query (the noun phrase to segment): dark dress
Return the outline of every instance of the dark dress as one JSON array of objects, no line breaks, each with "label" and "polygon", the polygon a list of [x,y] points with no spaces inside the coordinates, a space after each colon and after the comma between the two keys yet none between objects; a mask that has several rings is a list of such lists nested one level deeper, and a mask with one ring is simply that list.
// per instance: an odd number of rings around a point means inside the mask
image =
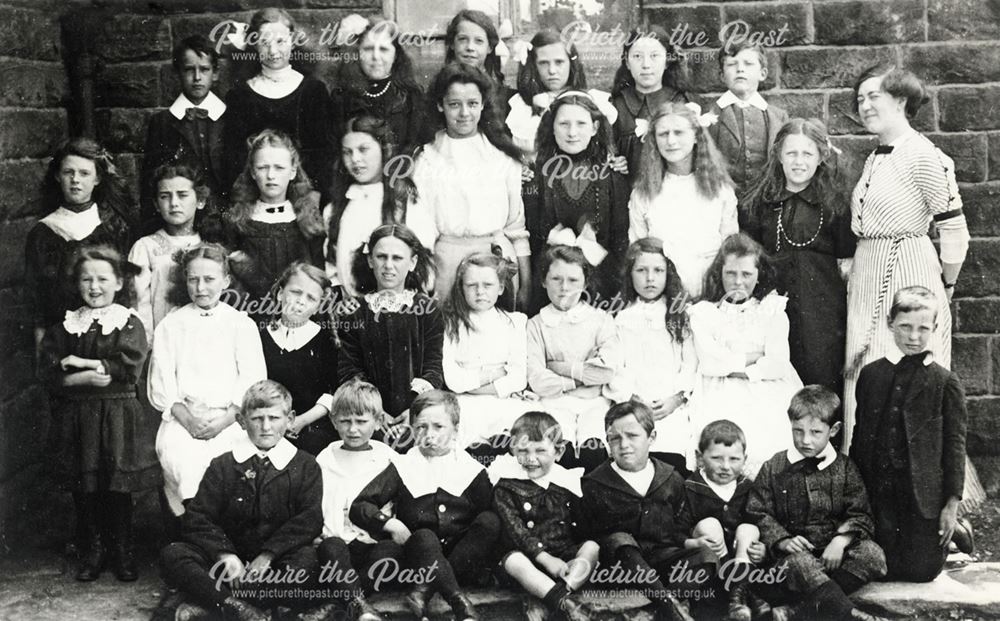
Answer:
[{"label": "dark dress", "polygon": [[[300,348],[290,351],[284,349],[275,342],[269,330],[265,327],[260,330],[261,342],[269,379],[276,381],[288,389],[292,396],[292,407],[297,415],[310,410],[324,393],[332,395],[336,388],[337,352],[331,333],[323,328],[308,342]],[[315,456],[338,438],[329,416],[324,416],[301,430],[298,437],[289,440],[299,448]]]},{"label": "dark dress", "polygon": [[302,160],[302,164],[315,189],[329,188],[332,172],[332,156],[334,152],[330,124],[332,116],[329,95],[325,85],[317,79],[306,76],[293,92],[279,99],[267,98],[254,91],[244,82],[237,84],[228,94],[226,100],[227,107],[224,140],[226,160],[229,167],[227,185],[231,185],[245,165],[247,154],[247,139],[265,129],[275,129],[287,133],[296,141]]},{"label": "dark dress", "polygon": [[[850,213],[834,214],[827,209],[822,211],[820,199],[812,185],[797,193],[784,190],[778,202],[761,204],[758,217],[748,215],[745,209],[740,212],[743,230],[762,244],[774,260],[778,278],[778,290],[788,296],[788,304],[790,360],[804,384],[822,384],[838,394],[842,393],[847,321],[847,290],[837,264],[838,259],[853,257],[857,240],[851,230]],[[784,235],[778,232],[779,215]]]},{"label": "dark dress", "polygon": [[335,147],[339,153],[340,141],[344,134],[347,121],[356,116],[366,114],[386,120],[391,128],[396,147],[396,153],[405,153],[420,143],[421,134],[425,128],[425,105],[422,93],[418,91],[408,91],[394,82],[388,83],[388,79],[369,83],[367,90],[363,92],[348,86],[343,88],[333,87],[331,94]]},{"label": "dark dress", "polygon": [[[147,414],[136,398],[136,385],[148,351],[144,328],[136,315],[130,314],[122,327],[104,334],[105,329],[96,318],[82,335],[70,334],[63,322],[48,328],[42,343],[41,370],[52,386],[51,399],[55,445],[51,463],[65,474],[74,491],[89,493],[104,491],[129,492],[156,487],[161,481],[159,464],[154,446],[160,416]],[[69,373],[60,369],[60,360],[70,355],[102,362],[112,381],[106,387],[86,386],[61,387],[56,379]],[[128,313],[127,309],[117,306],[119,313]]]},{"label": "dark dress", "polygon": [[637,119],[649,120],[661,104],[668,103],[687,103],[689,99],[686,93],[666,86],[652,93],[641,94],[636,91],[634,86],[628,86],[612,94],[612,102],[619,114],[613,128],[617,154],[626,156],[629,168],[629,176],[634,180],[638,173],[643,141],[635,132]]}]

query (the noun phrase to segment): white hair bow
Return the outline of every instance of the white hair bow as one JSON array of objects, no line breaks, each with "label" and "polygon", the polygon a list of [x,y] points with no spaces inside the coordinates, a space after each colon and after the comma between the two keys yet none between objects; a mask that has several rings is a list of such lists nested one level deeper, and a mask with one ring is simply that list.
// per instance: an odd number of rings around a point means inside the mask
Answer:
[{"label": "white hair bow", "polygon": [[227,41],[237,50],[244,51],[247,46],[246,38],[249,30],[249,24],[240,22],[233,21],[231,22],[235,29],[226,36]]},{"label": "white hair bow", "polygon": [[688,102],[683,105],[695,114],[698,125],[703,128],[707,128],[718,121],[718,115],[711,113],[706,113],[702,114],[701,106],[695,102]]},{"label": "white hair bow", "polygon": [[340,45],[346,45],[352,43],[370,24],[369,20],[365,17],[358,14],[350,14],[342,19],[339,24],[337,32],[337,43]]},{"label": "white hair bow", "polygon": [[504,19],[500,24],[498,31],[498,42],[494,49],[494,51],[501,60],[501,67],[511,55],[510,50],[504,42],[503,39],[508,38],[513,36],[513,27],[511,21],[508,19]]},{"label": "white hair bow", "polygon": [[580,235],[575,235],[572,229],[565,227],[561,224],[558,224],[550,230],[547,239],[548,245],[562,245],[578,247],[592,266],[598,266],[609,253],[596,241],[596,234],[590,222],[583,225]]},{"label": "white hair bow", "polygon": [[529,53],[533,48],[531,43],[518,39],[520,40],[515,41],[512,47],[512,54],[511,58],[523,66],[527,64]]},{"label": "white hair bow", "polygon": [[640,118],[635,120],[635,135],[643,140],[649,129],[649,121],[646,119],[642,119]]}]

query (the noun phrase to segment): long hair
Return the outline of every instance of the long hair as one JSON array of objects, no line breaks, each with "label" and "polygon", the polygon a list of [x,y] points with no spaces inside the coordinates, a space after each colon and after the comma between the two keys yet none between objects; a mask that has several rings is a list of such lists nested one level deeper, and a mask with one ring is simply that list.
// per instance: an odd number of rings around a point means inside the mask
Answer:
[{"label": "long hair", "polygon": [[810,183],[821,203],[822,208],[834,214],[839,215],[845,212],[847,203],[843,195],[843,184],[839,171],[836,153],[832,150],[825,125],[818,119],[792,118],[781,127],[769,150],[767,164],[746,193],[743,201],[751,215],[759,218],[761,210],[765,204],[777,202],[785,189],[786,180],[780,158],[784,140],[791,135],[802,135],[808,138],[816,145],[820,158],[820,162]]},{"label": "long hair", "polygon": [[758,270],[758,280],[751,297],[761,300],[775,289],[775,272],[772,262],[763,247],[749,236],[744,233],[737,233],[727,237],[722,243],[719,250],[705,274],[703,290],[703,299],[713,302],[719,302],[727,295],[722,280],[722,270],[726,260],[730,256],[741,258],[749,256],[754,257],[756,266]]},{"label": "long hair", "polygon": [[244,166],[234,183],[231,195],[232,205],[225,215],[227,220],[241,230],[250,220],[260,195],[259,189],[252,176],[254,158],[257,152],[267,147],[287,149],[291,156],[291,163],[296,172],[288,187],[286,197],[292,204],[297,213],[300,200],[306,198],[313,188],[308,176],[302,166],[300,155],[293,139],[286,133],[271,129],[266,129],[247,139],[248,151]]},{"label": "long hair", "polygon": [[603,164],[609,155],[615,155],[614,144],[611,125],[590,96],[584,93],[567,92],[556,99],[547,111],[543,113],[538,129],[536,141],[538,148],[536,159],[536,170],[542,171],[545,163],[560,153],[554,134],[554,123],[559,109],[567,105],[576,105],[585,109],[590,115],[591,119],[599,125],[596,133],[591,139],[586,152],[586,159],[593,164]]},{"label": "long hair", "polygon": [[[304,261],[298,260],[288,265],[271,287],[266,299],[277,301],[280,292],[288,283],[294,275],[299,274],[313,281],[321,288],[322,292],[320,303],[320,310],[328,299],[332,288],[331,280],[326,274],[324,270]],[[278,304],[272,306],[274,311],[270,325],[276,325],[281,316],[282,310]]]},{"label": "long hair", "polygon": [[[462,327],[471,332],[473,328],[470,318],[472,312],[465,298],[463,290],[463,279],[469,268],[474,266],[493,269],[497,275],[500,285],[505,289],[500,297],[509,296],[513,291],[511,286],[512,278],[517,272],[517,265],[502,256],[484,252],[470,255],[461,261],[456,270],[456,274],[449,297],[443,306],[442,312],[445,325],[446,335],[457,341]],[[510,320],[505,311],[501,308],[501,312]],[[501,306],[499,299],[497,306]]]},{"label": "long hair", "polygon": [[689,336],[689,328],[687,320],[687,315],[684,308],[678,308],[675,301],[685,299],[687,295],[675,265],[670,258],[663,255],[663,243],[659,238],[647,237],[638,240],[630,245],[626,252],[623,268],[623,274],[621,292],[624,299],[629,305],[642,299],[633,286],[631,272],[639,256],[645,253],[658,255],[664,259],[666,268],[666,279],[664,291],[661,295],[666,301],[667,310],[665,316],[665,325],[673,341],[679,345]]},{"label": "long hair", "polygon": [[506,127],[500,118],[495,99],[495,88],[491,79],[481,70],[455,62],[445,65],[435,76],[430,87],[428,100],[429,116],[437,121],[439,130],[446,125],[444,114],[437,106],[442,104],[449,88],[453,84],[473,84],[479,89],[483,103],[478,129],[493,146],[517,161],[521,162],[521,152],[514,144],[506,131]]},{"label": "long hair", "polygon": [[500,40],[498,32],[489,16],[478,10],[465,9],[457,13],[448,24],[444,38],[445,50],[445,64],[456,62],[456,56],[453,47],[460,23],[466,21],[475,24],[484,30],[487,36],[489,51],[484,62],[484,70],[498,86],[504,84],[504,78],[501,68],[501,61],[495,50]]},{"label": "long hair", "polygon": [[104,261],[110,265],[116,277],[122,282],[123,288],[115,294],[114,302],[127,307],[133,306],[136,298],[136,293],[134,283],[134,277],[141,271],[139,267],[125,260],[117,250],[106,244],[80,246],[74,253],[72,259],[69,263],[66,275],[68,281],[71,285],[70,289],[74,292],[75,302],[83,306],[84,302],[79,296],[79,291],[78,283],[82,266],[86,261]]},{"label": "long hair", "polygon": [[53,211],[65,202],[59,179],[60,172],[64,159],[71,155],[93,161],[99,183],[93,190],[91,200],[110,212],[111,217],[103,220],[116,239],[127,239],[132,220],[127,214],[134,203],[125,180],[116,167],[110,154],[98,143],[90,138],[79,137],[68,140],[57,149],[49,163],[41,187],[43,203],[47,212]]},{"label": "long hair", "polygon": [[413,232],[404,225],[396,224],[385,224],[376,228],[372,233],[367,243],[367,249],[358,249],[355,253],[352,269],[352,273],[359,293],[367,293],[377,291],[378,285],[373,270],[368,264],[367,259],[368,253],[373,252],[378,241],[387,237],[393,237],[400,240],[409,247],[411,252],[417,259],[416,268],[405,276],[405,288],[421,292],[435,270],[432,253],[425,248]]},{"label": "long hair", "polygon": [[716,147],[707,129],[700,126],[694,111],[685,104],[669,102],[661,105],[653,114],[649,121],[649,127],[643,141],[636,189],[645,200],[652,200],[660,193],[667,168],[663,158],[659,151],[655,138],[656,126],[660,119],[670,116],[679,116],[688,122],[696,138],[692,151],[692,166],[699,195],[707,199],[715,199],[724,187],[733,185],[728,173],[725,160]]},{"label": "long hair", "polygon": [[[419,101],[422,96],[422,91],[415,78],[413,62],[400,41],[400,34],[398,25],[394,21],[378,18],[370,20],[368,25],[358,37],[356,46],[358,51],[367,36],[385,33],[390,37],[395,53],[394,61],[390,73],[391,81],[408,93],[412,100]],[[359,58],[344,64],[339,75],[342,87],[347,91],[358,96],[364,97],[370,78],[363,73]]]},{"label": "long hair", "polygon": [[569,72],[567,82],[564,88],[568,90],[587,90],[587,82],[584,68],[575,44],[565,41],[559,33],[551,29],[544,29],[537,32],[530,41],[530,48],[524,65],[519,68],[517,78],[517,87],[518,93],[526,105],[531,106],[534,96],[548,90],[540,76],[536,65],[538,48],[558,44],[563,46],[569,61]]},{"label": "long hair", "polygon": [[225,276],[230,275],[230,268],[228,258],[228,251],[221,244],[213,243],[203,243],[193,247],[177,251],[173,256],[174,265],[170,273],[170,287],[167,293],[167,300],[172,306],[182,307],[191,302],[187,289],[187,275],[190,264],[197,259],[205,259],[213,261],[220,265]]},{"label": "long hair", "polygon": [[685,92],[685,71],[682,53],[679,47],[671,43],[670,35],[660,25],[652,25],[642,30],[632,30],[626,39],[622,49],[620,65],[615,74],[611,93],[613,97],[621,94],[624,89],[635,87],[635,82],[627,65],[628,56],[633,45],[640,39],[649,38],[656,40],[664,46],[667,56],[667,60],[661,82],[662,86],[670,88],[681,93]]},{"label": "long hair", "polygon": [[184,178],[191,182],[198,201],[203,203],[203,207],[195,212],[193,227],[195,232],[205,241],[216,241],[222,239],[221,222],[221,217],[211,198],[210,188],[207,183],[204,172],[199,165],[190,162],[181,160],[168,162],[155,169],[152,176],[152,186],[157,195],[159,183],[164,180],[176,178]]}]

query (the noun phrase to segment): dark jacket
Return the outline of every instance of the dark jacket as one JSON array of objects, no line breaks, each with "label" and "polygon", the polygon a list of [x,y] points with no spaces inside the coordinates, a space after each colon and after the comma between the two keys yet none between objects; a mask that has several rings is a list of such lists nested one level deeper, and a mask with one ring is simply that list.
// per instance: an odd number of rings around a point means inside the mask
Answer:
[{"label": "dark jacket", "polygon": [[745,162],[747,169],[737,170],[737,165],[740,160],[738,155],[744,148],[735,112],[735,104],[722,109],[714,101],[707,112],[718,115],[718,121],[709,127],[709,133],[722,154],[726,157],[730,174],[738,188],[745,191],[754,182],[754,178],[761,172],[766,164],[770,148],[773,144],[779,130],[789,119],[788,113],[782,108],[769,104],[763,113],[764,123],[763,131],[758,133],[767,137],[764,152],[753,153],[750,162]]},{"label": "dark jacket", "polygon": [[581,499],[569,491],[553,483],[544,488],[529,480],[502,479],[495,485],[493,503],[503,528],[503,540],[505,548],[520,551],[530,558],[534,558],[543,551],[557,556],[571,548],[581,539],[576,536],[580,519]]},{"label": "dark jacket", "polygon": [[[923,518],[936,519],[949,496],[962,497],[965,473],[967,415],[964,390],[957,374],[935,363],[918,368],[904,400],[903,416],[915,502]],[[886,357],[864,366],[860,374],[856,389],[857,400],[856,421],[850,452],[865,482],[872,482],[889,474],[878,469],[876,458],[882,446],[882,439],[878,435],[880,417],[889,415],[884,409],[893,387],[895,367]]]},{"label": "dark jacket", "polygon": [[699,471],[695,471],[685,482],[686,503],[681,515],[680,530],[687,537],[696,524],[702,520],[710,517],[718,519],[726,534],[732,534],[740,524],[747,523],[746,508],[753,482],[745,477],[738,481],[733,497],[727,502],[721,499],[706,482]]}]

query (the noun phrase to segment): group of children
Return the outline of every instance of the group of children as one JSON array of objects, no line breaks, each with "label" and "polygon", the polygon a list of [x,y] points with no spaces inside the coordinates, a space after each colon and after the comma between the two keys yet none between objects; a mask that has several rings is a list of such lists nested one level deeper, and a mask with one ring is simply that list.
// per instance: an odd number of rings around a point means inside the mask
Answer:
[{"label": "group of children", "polygon": [[[761,47],[733,45],[718,55],[727,91],[705,115],[682,89],[680,58],[659,26],[628,38],[611,95],[589,88],[577,49],[548,30],[535,35],[519,70],[516,93],[504,86],[491,19],[476,11],[461,11],[446,30],[447,63],[424,96],[390,22],[365,20],[357,35],[358,56],[335,91],[291,68],[295,22],[281,9],[263,9],[250,21],[260,65],[222,101],[211,90],[218,78],[218,52],[203,36],[185,38],[173,52],[183,94],[150,122],[143,170],[141,222],[131,225],[124,184],[106,151],[90,139],[72,139],[52,158],[43,192],[54,209],[26,238],[26,276],[35,307],[39,368],[49,385],[77,510],[82,580],[96,580],[109,562],[119,580],[136,580],[129,494],[161,484],[175,541],[161,554],[165,576],[200,605],[245,619],[267,618],[262,606],[309,608],[324,588],[357,619],[381,618],[365,597],[387,585],[408,590],[407,604],[420,617],[438,592],[461,620],[479,618],[464,589],[492,582],[495,567],[535,596],[527,614],[543,619],[546,607],[578,620],[591,615],[580,588],[621,586],[596,567],[622,567],[668,618],[686,619],[707,578],[726,589],[729,618],[749,619],[769,601],[833,618],[865,618],[845,596],[874,577],[929,580],[939,573],[956,525],[966,472],[964,395],[957,376],[933,362],[928,346],[942,301],[924,287],[900,287],[886,316],[897,348],[860,372],[855,433],[840,455],[830,442],[841,430],[847,266],[858,240],[838,196],[836,157],[821,121],[789,118],[756,92],[768,71]],[[244,594],[257,576],[301,576],[283,595]]]}]

